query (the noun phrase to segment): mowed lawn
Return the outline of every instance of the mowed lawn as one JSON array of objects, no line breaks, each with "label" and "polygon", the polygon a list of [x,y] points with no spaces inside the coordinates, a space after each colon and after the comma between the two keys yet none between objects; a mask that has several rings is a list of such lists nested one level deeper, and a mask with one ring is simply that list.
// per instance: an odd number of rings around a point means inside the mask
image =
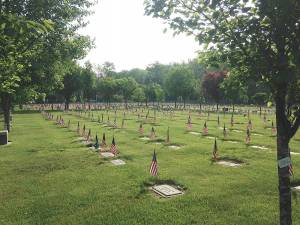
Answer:
[{"label": "mowed lawn", "polygon": [[[245,145],[246,129],[248,118],[241,115],[234,115],[234,130],[229,131],[227,139],[239,142],[233,143],[223,141],[222,127],[224,122],[230,128],[230,115],[220,114],[220,126],[217,125],[217,114],[211,114],[208,121],[207,114],[192,113],[193,132],[201,132],[206,119],[210,137],[217,137],[219,156],[244,161],[243,165],[238,168],[225,167],[210,162],[214,140],[200,135],[191,134],[186,131],[187,112],[176,112],[172,118],[159,112],[154,126],[159,141],[165,140],[168,125],[170,127],[171,144],[180,145],[180,149],[175,150],[162,143],[141,140],[138,133],[139,124],[136,113],[126,112],[125,128],[115,130],[95,121],[103,114],[107,122],[107,111],[93,111],[94,122],[89,119],[87,113],[85,118],[60,112],[54,112],[54,119],[58,115],[62,115],[66,123],[71,120],[71,130],[60,127],[53,121],[45,120],[40,113],[14,113],[13,129],[8,139],[13,143],[8,146],[0,146],[0,224],[7,225],[57,225],[92,225],[96,224],[103,225],[189,225],[196,224],[221,225],[225,224],[232,225],[271,225],[278,224],[279,212],[275,139],[271,134],[271,121],[275,117],[268,115],[267,129],[264,128],[263,119],[257,115],[251,115],[253,127],[251,138],[251,145],[264,146],[267,150],[256,149]],[[113,165],[109,159],[100,158],[98,153],[84,146],[77,138],[76,129],[78,121],[92,131],[92,138],[98,131],[100,143],[102,138],[102,133],[106,132],[107,144],[110,145],[113,133],[120,153],[118,157],[128,164],[118,167]],[[161,199],[148,190],[149,185],[162,182],[173,183],[182,187],[186,194],[169,199]],[[295,225],[300,224],[300,193],[293,192],[293,220]],[[150,177],[149,168],[154,150],[156,148],[159,171],[158,179]],[[295,173],[294,181],[300,181],[300,155],[292,155]],[[300,132],[291,143],[292,152],[300,152]],[[145,135],[149,135],[152,125],[150,120],[144,125]],[[123,110],[117,113],[117,122],[120,127]],[[114,120],[114,112],[109,111],[111,124]],[[152,110],[149,116],[153,116]]]}]

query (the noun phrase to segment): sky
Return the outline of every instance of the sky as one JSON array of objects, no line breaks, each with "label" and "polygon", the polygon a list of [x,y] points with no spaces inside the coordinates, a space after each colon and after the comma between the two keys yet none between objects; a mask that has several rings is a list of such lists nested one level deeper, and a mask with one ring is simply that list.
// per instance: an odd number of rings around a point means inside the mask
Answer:
[{"label": "sky", "polygon": [[143,0],[98,0],[98,4],[93,7],[94,14],[89,17],[89,25],[80,31],[81,34],[88,35],[94,40],[95,46],[83,61],[83,62],[88,60],[94,64],[100,65],[107,61],[114,63],[117,71],[126,70],[137,68],[145,69],[148,65],[157,61],[161,63],[167,64],[175,62],[182,62],[196,57],[196,51],[199,50],[199,46],[192,36],[181,35],[173,37],[172,30],[164,34],[163,30],[168,27],[162,20],[153,18],[149,16],[144,16],[144,11]]}]

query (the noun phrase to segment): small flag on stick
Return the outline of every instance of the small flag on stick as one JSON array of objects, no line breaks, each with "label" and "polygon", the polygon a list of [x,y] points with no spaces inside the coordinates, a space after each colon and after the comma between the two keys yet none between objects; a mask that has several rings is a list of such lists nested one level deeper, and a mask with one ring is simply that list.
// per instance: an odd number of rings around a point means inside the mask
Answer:
[{"label": "small flag on stick", "polygon": [[144,131],[142,123],[140,123],[139,130],[140,137],[141,136],[145,135],[144,134]]},{"label": "small flag on stick", "polygon": [[246,144],[249,144],[251,140],[251,139],[250,135],[251,137],[250,132],[249,128],[247,128],[246,135]]},{"label": "small flag on stick", "polygon": [[157,176],[158,174],[158,168],[156,156],[155,149],[154,151],[152,161],[150,167],[150,175],[153,176]]},{"label": "small flag on stick", "polygon": [[116,156],[118,154],[117,147],[115,142],[115,138],[113,136],[111,147],[110,149],[112,154],[114,154]]},{"label": "small flag on stick", "polygon": [[224,122],[223,133],[224,138],[228,137],[227,136],[227,130],[226,129],[225,124]]},{"label": "small flag on stick", "polygon": [[86,136],[85,135],[85,129],[86,131],[85,123],[82,130],[82,137]]},{"label": "small flag on stick", "polygon": [[99,144],[98,135],[96,134],[94,147],[95,149],[99,149]]},{"label": "small flag on stick", "polygon": [[168,126],[167,132],[166,143],[169,143],[170,141],[170,137],[169,128]]},{"label": "small flag on stick", "polygon": [[206,122],[207,121],[205,121],[202,133],[203,135],[207,135],[208,133],[208,128]]},{"label": "small flag on stick", "polygon": [[215,160],[219,159],[218,158],[218,154],[217,156],[218,149],[217,145],[216,138],[215,139],[212,155],[212,159]]},{"label": "small flag on stick", "polygon": [[106,140],[105,133],[103,133],[102,141],[101,145],[103,149],[104,148],[106,147]]},{"label": "small flag on stick", "polygon": [[277,131],[275,125],[274,127],[274,122],[272,120],[272,126],[271,124],[272,128],[271,127],[272,131],[272,135],[276,135]]},{"label": "small flag on stick", "polygon": [[153,127],[152,127],[150,135],[150,138],[153,139],[155,138],[155,131]]},{"label": "small flag on stick", "polygon": [[190,115],[189,115],[187,123],[187,130],[191,130],[192,128],[191,118]]}]

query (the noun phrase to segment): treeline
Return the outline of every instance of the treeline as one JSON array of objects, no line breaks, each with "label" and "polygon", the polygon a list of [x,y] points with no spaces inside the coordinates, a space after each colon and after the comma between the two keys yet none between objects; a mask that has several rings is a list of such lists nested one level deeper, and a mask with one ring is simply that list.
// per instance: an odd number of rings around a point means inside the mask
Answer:
[{"label": "treeline", "polygon": [[90,7],[97,2],[93,0],[76,0],[68,1],[54,0],[48,1],[26,0],[6,0],[0,2],[0,104],[4,114],[6,130],[10,130],[10,112],[14,105],[44,100],[50,94],[62,89],[64,86],[63,81],[67,74],[72,73],[77,66],[77,61],[84,58],[89,50],[93,47],[93,43],[88,36],[80,35],[77,31],[86,25],[85,17],[91,13]]},{"label": "treeline", "polygon": [[201,103],[213,103],[218,104],[222,103],[231,104],[255,104],[264,105],[269,99],[269,94],[267,89],[255,81],[251,82],[243,83],[230,74],[229,70],[224,67],[217,66],[211,67],[199,62],[196,58],[186,63],[180,63],[164,65],[157,62],[148,66],[146,69],[134,69],[118,72],[115,71],[115,67],[113,63],[107,62],[100,66],[94,66],[87,62],[83,67],[77,65],[64,76],[62,88],[56,90],[48,95],[42,102],[54,103],[55,102],[65,102],[67,109],[70,102],[122,102],[126,103],[130,101],[147,103],[165,101],[185,104],[186,102]]}]

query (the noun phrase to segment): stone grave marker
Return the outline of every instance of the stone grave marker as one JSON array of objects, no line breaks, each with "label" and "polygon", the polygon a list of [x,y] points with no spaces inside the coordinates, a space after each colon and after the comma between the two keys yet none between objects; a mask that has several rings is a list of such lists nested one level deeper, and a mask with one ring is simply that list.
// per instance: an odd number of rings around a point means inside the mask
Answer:
[{"label": "stone grave marker", "polygon": [[150,138],[146,137],[143,137],[139,139],[143,140],[150,140]]},{"label": "stone grave marker", "polygon": [[296,152],[290,152],[291,155],[300,155],[300,153]]},{"label": "stone grave marker", "polygon": [[173,145],[169,145],[171,146],[167,146],[170,148],[176,150],[182,148],[179,146]]},{"label": "stone grave marker", "polygon": [[292,188],[296,190],[296,191],[300,191],[300,186],[296,186]]},{"label": "stone grave marker", "polygon": [[200,133],[198,132],[188,132],[191,134],[196,135],[200,135]]},{"label": "stone grave marker", "polygon": [[220,165],[231,167],[237,167],[241,166],[241,164],[228,161],[221,160],[216,162],[216,163]]},{"label": "stone grave marker", "polygon": [[163,184],[165,185],[156,185],[152,187],[152,190],[156,193],[166,198],[168,198],[174,196],[183,194],[183,192],[169,185]]},{"label": "stone grave marker", "polygon": [[2,131],[0,131],[0,145],[7,145],[8,143],[8,131],[6,130]]},{"label": "stone grave marker", "polygon": [[109,158],[114,157],[114,154],[110,152],[102,152],[104,153],[100,153],[102,157],[103,156],[105,158]]},{"label": "stone grave marker", "polygon": [[251,145],[253,146],[249,146],[252,148],[264,150],[267,150],[270,149],[264,146],[261,146]]},{"label": "stone grave marker", "polygon": [[110,162],[116,166],[119,166],[127,164],[122,160],[118,159],[114,160],[113,160]]}]

